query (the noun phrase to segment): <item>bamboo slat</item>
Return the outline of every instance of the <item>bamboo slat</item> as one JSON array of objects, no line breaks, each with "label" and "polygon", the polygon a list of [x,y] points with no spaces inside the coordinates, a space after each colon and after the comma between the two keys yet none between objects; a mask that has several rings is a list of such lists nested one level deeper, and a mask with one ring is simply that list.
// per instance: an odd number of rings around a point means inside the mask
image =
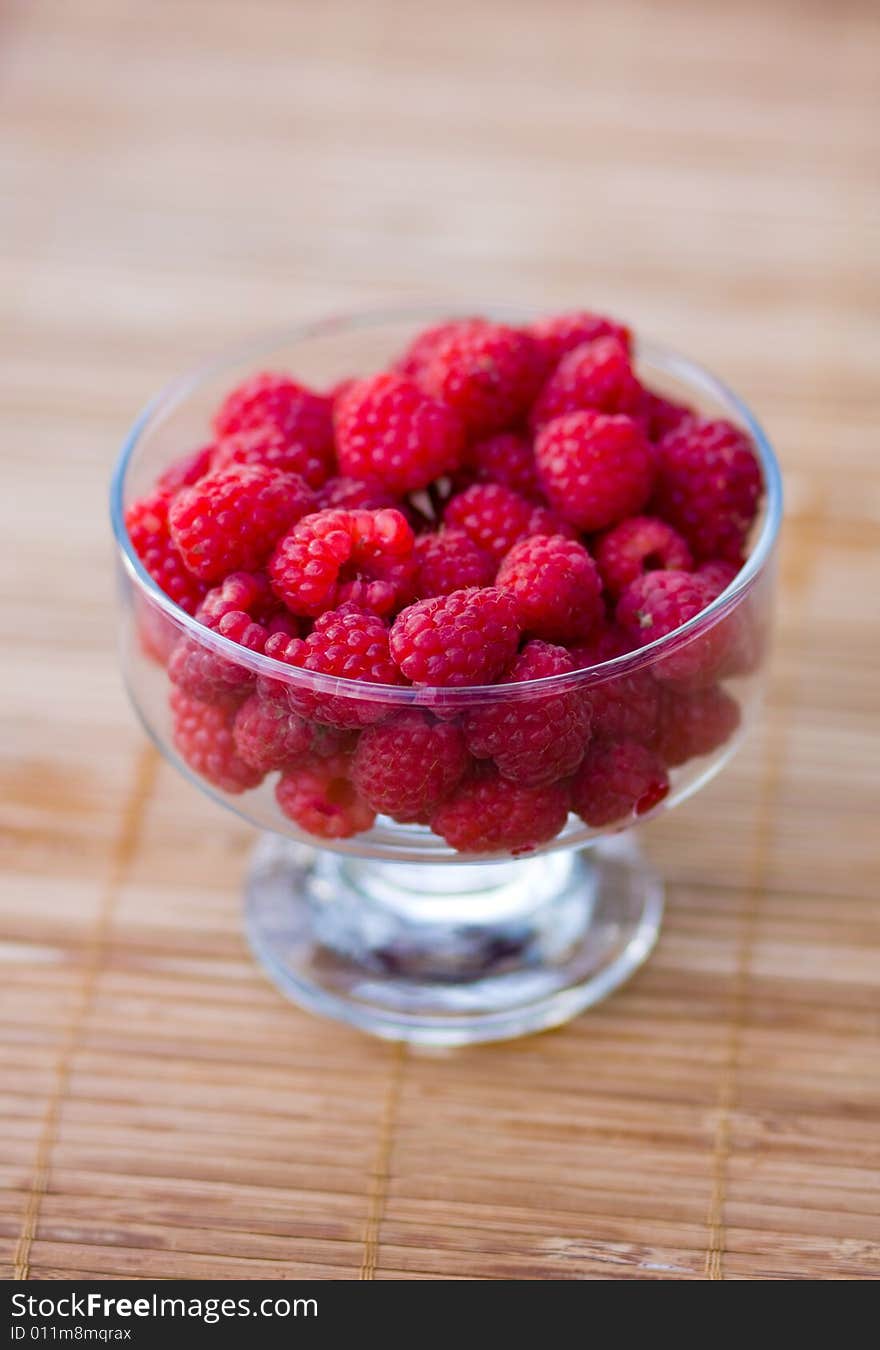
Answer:
[{"label": "bamboo slat", "polygon": [[[187,0],[157,7],[102,0],[14,0],[0,9],[0,452],[3,456],[2,885],[0,889],[0,1273],[20,1278],[711,1279],[875,1279],[880,1271],[880,915],[877,908],[880,733],[876,594],[880,591],[878,62],[880,15],[875,5],[625,0],[609,5],[324,0],[321,4]],[[250,832],[194,793],[143,744],[116,674],[105,482],[129,418],[156,386],[217,347],[305,316],[373,302],[441,296],[457,308],[482,296],[547,307],[591,303],[703,357],[757,406],[781,451],[789,495],[775,659],[765,719],[737,760],[706,792],[648,831],[648,847],[669,881],[669,913],[657,955],[624,991],[562,1031],[520,1043],[432,1056],[375,1043],[290,1008],[253,967],[240,934],[239,888]]]}]

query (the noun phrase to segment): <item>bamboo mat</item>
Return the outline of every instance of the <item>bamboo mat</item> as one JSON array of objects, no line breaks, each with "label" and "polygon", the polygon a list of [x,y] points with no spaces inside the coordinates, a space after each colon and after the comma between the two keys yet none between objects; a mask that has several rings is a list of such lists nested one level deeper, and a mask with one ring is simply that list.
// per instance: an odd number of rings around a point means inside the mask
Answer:
[{"label": "bamboo mat", "polygon": [[[876,594],[880,591],[878,66],[880,15],[872,4],[518,3],[407,5],[401,2],[22,0],[0,6],[0,395],[3,423],[3,812],[0,1273],[23,1279],[99,1278],[632,1279],[876,1278],[880,1270],[880,911],[877,906],[880,736]],[[255,969],[242,943],[238,895],[251,832],[191,791],[147,748],[122,695],[115,662],[105,482],[131,414],[168,377],[231,340],[326,310],[419,296],[605,306],[721,369],[758,409],[780,449],[790,493],[776,653],[766,718],[732,767],[700,796],[650,829],[646,842],[669,881],[669,913],[657,954],[624,991],[562,1031],[519,1043],[431,1056],[373,1042],[289,1007]]]}]

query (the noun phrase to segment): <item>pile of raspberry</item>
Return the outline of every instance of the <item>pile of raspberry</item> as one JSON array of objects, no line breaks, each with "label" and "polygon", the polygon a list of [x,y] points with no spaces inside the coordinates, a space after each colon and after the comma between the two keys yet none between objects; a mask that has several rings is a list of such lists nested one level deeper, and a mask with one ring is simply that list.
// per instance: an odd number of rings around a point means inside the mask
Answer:
[{"label": "pile of raspberry", "polygon": [[[478,318],[449,321],[422,332],[389,368],[321,393],[283,373],[260,373],[232,390],[215,413],[210,442],[174,464],[126,514],[131,545],[158,586],[205,629],[204,640],[169,623],[155,607],[143,606],[140,635],[147,651],[168,669],[174,745],[189,767],[225,794],[252,791],[272,774],[278,809],[300,829],[327,841],[369,830],[378,815],[427,826],[462,853],[528,853],[556,836],[573,811],[591,828],[621,827],[658,805],[669,791],[669,772],[724,745],[739,724],[739,707],[721,681],[753,669],[760,657],[758,637],[736,613],[652,665],[596,682],[565,678],[667,635],[698,614],[728,586],[741,566],[762,493],[761,471],[748,435],[730,422],[710,419],[645,387],[634,370],[628,328],[600,315],[576,311],[517,328]],[[489,685],[499,691],[462,704],[444,691]],[[228,643],[273,659],[257,672]],[[418,690],[412,701],[389,701],[389,691]]]}]

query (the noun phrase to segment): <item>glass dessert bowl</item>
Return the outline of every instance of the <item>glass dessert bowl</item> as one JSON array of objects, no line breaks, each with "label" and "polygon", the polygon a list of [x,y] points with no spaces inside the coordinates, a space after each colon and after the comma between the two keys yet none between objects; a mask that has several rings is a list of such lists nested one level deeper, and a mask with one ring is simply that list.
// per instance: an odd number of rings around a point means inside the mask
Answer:
[{"label": "glass dessert bowl", "polygon": [[[166,499],[203,479],[213,451],[181,456],[210,437],[211,419],[229,389],[261,370],[284,370],[319,390],[386,367],[426,325],[446,316],[421,310],[338,318],[308,325],[218,361],[170,386],[138,419],[120,455],[110,495],[119,559],[123,669],[129,693],[146,730],[169,761],[202,791],[262,830],[245,887],[245,928],[255,954],[275,983],[296,1003],[385,1037],[443,1046],[512,1037],[560,1024],[611,992],[646,959],[660,930],[664,887],[637,850],[630,827],[680,803],[721,770],[750,725],[762,694],[773,593],[775,549],[781,516],[781,483],[773,450],[749,409],[717,379],[691,361],[653,345],[638,343],[632,367],[653,393],[744,430],[760,466],[762,497],[741,567],[690,560],[691,572],[713,577],[709,602],[678,626],[645,643],[643,609],[628,605],[635,647],[604,617],[582,642],[545,642],[523,621],[511,638],[505,596],[471,616],[484,648],[504,647],[491,683],[406,682],[388,657],[392,616],[364,618],[367,603],[398,577],[397,562],[352,569],[367,514],[386,543],[397,529],[431,534],[444,507],[436,486],[397,496],[408,524],[382,498],[355,500],[348,487],[332,494],[316,469],[306,516],[336,506],[354,520],[333,616],[288,612],[260,566],[206,578],[164,573],[143,543],[143,529],[162,535],[167,507],[151,495],[164,474]],[[370,681],[327,672],[306,654],[346,642],[374,662]],[[460,632],[458,610],[432,631],[442,656]],[[409,625],[407,654],[420,650],[420,630]],[[657,578],[682,573],[650,558]],[[520,607],[535,602],[527,571]],[[408,667],[392,630],[391,647],[402,670]]]}]

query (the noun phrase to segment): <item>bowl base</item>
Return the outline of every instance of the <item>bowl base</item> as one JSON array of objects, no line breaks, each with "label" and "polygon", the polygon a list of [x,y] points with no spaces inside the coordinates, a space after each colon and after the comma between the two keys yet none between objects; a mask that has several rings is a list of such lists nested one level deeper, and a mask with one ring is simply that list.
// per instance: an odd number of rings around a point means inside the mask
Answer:
[{"label": "bowl base", "polygon": [[264,835],[255,852],[246,887],[246,932],[257,958],[282,993],[304,1008],[348,1023],[379,1037],[436,1046],[451,1046],[512,1038],[562,1024],[615,989],[644,961],[656,941],[663,909],[663,887],[629,839],[618,835],[586,850],[497,863],[446,865],[391,863],[341,856],[273,835]]}]

